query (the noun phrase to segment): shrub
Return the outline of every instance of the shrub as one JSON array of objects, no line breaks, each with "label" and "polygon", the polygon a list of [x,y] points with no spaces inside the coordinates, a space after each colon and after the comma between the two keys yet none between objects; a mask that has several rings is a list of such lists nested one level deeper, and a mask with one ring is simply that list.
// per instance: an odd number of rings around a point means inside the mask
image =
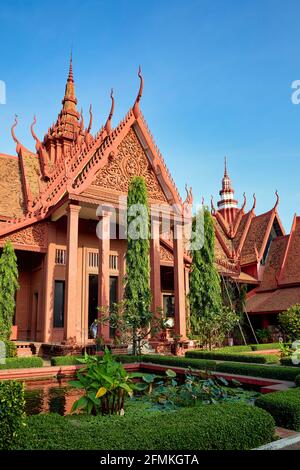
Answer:
[{"label": "shrub", "polygon": [[290,381],[294,381],[299,372],[296,367],[271,366],[267,366],[255,364],[245,364],[233,362],[225,362],[217,364],[216,369],[219,372],[231,373],[236,374],[248,376],[277,379],[282,380]]},{"label": "shrub", "polygon": [[300,431],[300,390],[297,388],[278,392],[267,394],[260,397],[256,400],[255,405],[265,410],[270,413],[273,417],[277,425],[291,430]]},{"label": "shrub", "polygon": [[266,350],[271,349],[279,349],[279,347],[280,343],[278,343],[274,342],[274,343],[255,344],[250,345],[250,348],[254,351]]},{"label": "shrub", "polygon": [[173,412],[151,412],[135,415],[125,414],[125,416],[95,417],[75,416],[64,417],[52,414],[31,416],[28,420],[28,426],[24,431],[23,438],[19,440],[18,448],[25,449],[69,450],[73,449],[84,450],[98,449],[103,450],[219,450],[243,450],[255,448],[273,440],[274,434],[274,420],[268,413],[261,409],[247,405],[236,404],[204,405],[192,408],[187,408]]},{"label": "shrub", "polygon": [[7,358],[5,362],[5,364],[0,364],[0,369],[11,369],[30,368],[41,367],[43,366],[43,362],[42,358],[38,357],[17,357],[15,358]]},{"label": "shrub", "polygon": [[59,366],[76,365],[80,364],[79,360],[77,359],[83,359],[83,356],[58,356],[56,357],[52,357],[51,360],[51,366]]},{"label": "shrub", "polygon": [[294,364],[291,357],[284,357],[280,358],[280,363],[285,366],[289,366],[298,367],[300,368],[300,364]]},{"label": "shrub", "polygon": [[25,422],[25,415],[24,410],[25,406],[24,393],[24,386],[22,382],[14,381],[2,381],[0,384],[0,424],[1,422],[0,431],[0,450],[6,450],[11,449],[21,429]]},{"label": "shrub", "polygon": [[227,346],[220,348],[219,347],[216,351],[220,352],[224,352],[228,353],[233,352],[231,353],[247,352],[251,351],[251,346],[249,345],[239,345],[235,346]]},{"label": "shrub", "polygon": [[186,357],[192,358],[220,360],[221,361],[235,361],[239,362],[258,363],[265,364],[267,361],[265,357],[261,355],[251,355],[233,354],[215,351],[200,351],[194,350],[196,351],[189,351],[186,353]]},{"label": "shrub", "polygon": [[144,355],[140,358],[142,362],[158,364],[189,368],[190,367],[195,369],[206,370],[215,370],[216,366],[216,362],[211,360],[199,359],[181,357],[171,356],[148,355]]},{"label": "shrub", "polygon": [[300,387],[300,374],[296,376],[295,383],[296,383],[296,387]]},{"label": "shrub", "polygon": [[12,341],[8,340],[4,340],[6,351],[6,357],[9,358],[16,357],[17,355],[17,351],[16,344]]},{"label": "shrub", "polygon": [[296,340],[300,338],[300,304],[296,304],[292,306],[286,311],[280,313],[278,317],[280,326],[287,337],[289,339],[292,341]]}]

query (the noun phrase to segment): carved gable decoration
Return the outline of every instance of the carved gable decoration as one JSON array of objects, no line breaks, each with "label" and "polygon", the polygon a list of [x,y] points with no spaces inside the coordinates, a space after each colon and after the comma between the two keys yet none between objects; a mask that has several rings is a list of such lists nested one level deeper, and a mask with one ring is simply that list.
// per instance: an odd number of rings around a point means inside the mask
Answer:
[{"label": "carved gable decoration", "polygon": [[47,223],[41,223],[37,224],[34,224],[30,226],[7,235],[7,236],[0,237],[0,246],[4,245],[4,243],[8,241],[12,242],[15,247],[21,249],[32,251],[42,251],[42,252],[47,250]]},{"label": "carved gable decoration", "polygon": [[133,129],[131,129],[118,147],[117,155],[111,155],[110,160],[98,173],[92,185],[103,188],[115,190],[119,193],[127,193],[131,178],[135,176],[141,176],[145,178],[149,197],[151,199],[167,202],[166,197],[158,181],[151,165]]},{"label": "carved gable decoration", "polygon": [[163,262],[169,262],[173,263],[174,262],[173,253],[167,249],[164,245],[160,244],[160,260]]}]

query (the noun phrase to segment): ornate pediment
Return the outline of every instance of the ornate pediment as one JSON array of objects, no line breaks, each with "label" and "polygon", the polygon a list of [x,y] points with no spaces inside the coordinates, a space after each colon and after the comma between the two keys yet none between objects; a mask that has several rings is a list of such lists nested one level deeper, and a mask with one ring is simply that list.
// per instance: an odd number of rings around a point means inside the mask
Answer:
[{"label": "ornate pediment", "polygon": [[8,241],[12,242],[16,249],[20,249],[32,251],[40,251],[42,252],[47,251],[47,223],[38,223],[29,226],[23,229],[18,230],[0,238],[0,246],[2,246]]},{"label": "ornate pediment", "polygon": [[134,176],[141,176],[145,178],[148,191],[149,198],[155,200],[161,201],[165,203],[168,201],[149,161],[132,127],[121,143],[118,147],[117,152],[110,155],[108,163],[98,172],[95,179],[91,185],[98,188],[113,190],[119,193],[123,193],[127,194],[130,181]]}]

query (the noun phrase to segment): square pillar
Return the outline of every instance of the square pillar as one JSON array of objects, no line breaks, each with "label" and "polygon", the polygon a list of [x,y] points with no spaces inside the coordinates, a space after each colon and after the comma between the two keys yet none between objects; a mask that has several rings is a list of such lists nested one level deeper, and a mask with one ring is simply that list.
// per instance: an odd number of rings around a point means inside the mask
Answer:
[{"label": "square pillar", "polygon": [[[107,311],[109,312],[110,300],[109,270],[110,239],[110,212],[102,210],[99,217],[99,222],[97,227],[97,231],[99,251],[98,285],[98,307],[107,307]],[[109,322],[99,326],[99,333],[105,342],[110,342],[110,329]],[[99,317],[101,316],[101,312],[99,312]]]},{"label": "square pillar", "polygon": [[37,333],[36,339],[43,342],[50,342],[52,338],[53,324],[54,302],[54,273],[55,267],[56,243],[56,236],[55,229],[54,225],[50,224],[48,226],[48,245],[47,252],[44,259],[43,264],[43,280],[44,287],[43,316],[41,324],[40,325],[37,318]]},{"label": "square pillar", "polygon": [[78,310],[80,307],[77,297],[78,252],[78,234],[79,214],[81,207],[77,205],[69,204],[67,211],[68,222],[67,225],[67,253],[66,276],[65,310],[64,329],[64,333],[65,339],[67,339],[76,337],[76,321],[78,317]]},{"label": "square pillar", "polygon": [[181,340],[186,340],[186,309],[185,286],[184,258],[183,237],[183,228],[180,223],[175,221],[174,228],[173,254],[174,256],[174,286],[175,308],[175,334],[181,335]]}]

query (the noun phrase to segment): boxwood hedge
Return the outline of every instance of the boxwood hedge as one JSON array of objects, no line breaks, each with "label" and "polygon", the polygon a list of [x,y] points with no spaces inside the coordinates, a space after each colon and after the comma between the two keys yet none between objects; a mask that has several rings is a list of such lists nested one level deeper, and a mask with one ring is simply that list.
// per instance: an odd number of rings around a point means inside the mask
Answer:
[{"label": "boxwood hedge", "polygon": [[233,404],[205,405],[192,408],[187,408],[173,412],[157,412],[147,413],[136,415],[126,414],[122,417],[118,416],[103,417],[69,416],[63,417],[55,414],[37,415],[28,418],[25,428],[16,448],[25,449],[69,450],[73,449],[84,450],[176,450],[180,449],[189,450],[245,450],[257,447],[273,440],[275,425],[272,416],[263,410],[248,404]]},{"label": "boxwood hedge", "polygon": [[255,354],[249,355],[228,353],[224,352],[212,351],[202,351],[194,350],[192,351],[187,351],[185,356],[191,358],[206,359],[210,359],[224,361],[234,361],[238,362],[257,363],[265,364],[267,361],[266,357],[261,355],[253,355]]},{"label": "boxwood hedge", "polygon": [[269,412],[273,417],[277,425],[291,430],[300,431],[300,389],[298,388],[268,394],[260,396],[256,401],[255,405]]},{"label": "boxwood hedge", "polygon": [[0,369],[10,369],[29,368],[42,367],[43,365],[43,361],[41,357],[37,357],[33,356],[34,357],[20,357],[8,358],[6,359],[4,364],[0,364]]},{"label": "boxwood hedge", "polygon": [[19,436],[22,427],[25,423],[25,417],[24,410],[25,406],[24,395],[24,387],[22,382],[14,381],[1,381],[0,386],[0,450],[7,450],[11,449],[14,443]]},{"label": "boxwood hedge", "polygon": [[280,363],[285,366],[289,366],[298,367],[300,370],[300,364],[294,364],[291,358],[292,357],[284,357],[280,359]]},{"label": "boxwood hedge", "polygon": [[212,360],[209,360],[198,358],[181,357],[171,356],[147,355],[140,356],[140,361],[149,363],[150,362],[156,364],[160,364],[181,367],[186,367],[186,368],[190,367],[195,369],[208,370],[215,370],[216,366],[216,362]]},{"label": "boxwood hedge", "polygon": [[300,373],[298,369],[294,367],[273,366],[254,364],[245,364],[233,362],[224,362],[217,364],[216,371],[237,374],[248,376],[260,377],[265,378],[270,378],[289,381],[295,381],[296,376]]}]

